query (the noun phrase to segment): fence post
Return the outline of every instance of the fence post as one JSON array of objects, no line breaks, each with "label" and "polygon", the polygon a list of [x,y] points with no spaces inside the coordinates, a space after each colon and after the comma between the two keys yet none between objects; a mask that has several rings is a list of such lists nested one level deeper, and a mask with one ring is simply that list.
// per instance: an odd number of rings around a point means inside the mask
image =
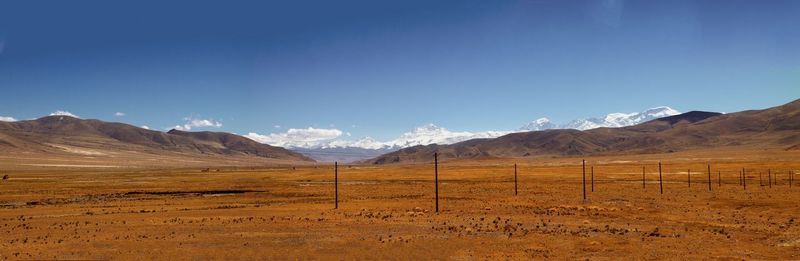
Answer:
[{"label": "fence post", "polygon": [[663,186],[662,169],[661,162],[659,162],[659,176],[660,190],[660,194],[663,194]]},{"label": "fence post", "polygon": [[582,164],[583,182],[583,199],[585,202],[586,198],[586,181],[585,164],[585,160],[582,160]]},{"label": "fence post", "polygon": [[742,186],[742,171],[740,170],[738,177],[738,181],[740,186]]},{"label": "fence post", "polygon": [[517,169],[517,165],[515,162],[514,167],[514,188],[515,196],[518,195],[518,186]]},{"label": "fence post", "polygon": [[710,164],[707,165],[708,170],[707,168],[708,174],[708,190],[711,191],[712,191],[711,180],[711,175]]},{"label": "fence post", "polygon": [[438,213],[439,211],[439,198],[438,179],[438,153],[434,153],[435,167],[435,212]]},{"label": "fence post", "polygon": [[338,162],[335,162],[335,200],[335,209],[338,209]]},{"label": "fence post", "polygon": [[[770,181],[769,188],[772,188],[772,178],[771,171],[772,170],[768,169],[769,183]],[[775,183],[777,186],[777,175],[775,178]]]},{"label": "fence post", "polygon": [[642,166],[642,186],[644,190],[646,188],[645,171],[645,166]]},{"label": "fence post", "polygon": [[591,168],[591,192],[594,192],[594,175],[593,166],[589,167]]},{"label": "fence post", "polygon": [[688,187],[691,187],[691,173],[689,168],[687,171],[687,177]]},{"label": "fence post", "polygon": [[722,188],[721,187],[721,171],[722,170],[718,171],[718,187]]},{"label": "fence post", "polygon": [[763,173],[759,172],[759,178],[760,186],[763,187]]},{"label": "fence post", "polygon": [[746,172],[744,168],[742,170],[742,179],[743,189],[746,190]]}]

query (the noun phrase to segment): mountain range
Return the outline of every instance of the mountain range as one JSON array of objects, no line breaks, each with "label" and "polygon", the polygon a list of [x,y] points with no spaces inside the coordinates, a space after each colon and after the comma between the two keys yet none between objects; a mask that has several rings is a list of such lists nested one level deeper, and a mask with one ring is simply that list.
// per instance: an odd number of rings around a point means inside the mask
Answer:
[{"label": "mountain range", "polygon": [[[380,142],[368,139],[360,140],[360,147],[346,146],[331,141],[330,146],[313,149],[294,148],[302,153],[279,147],[263,144],[243,136],[220,132],[190,132],[178,130],[163,132],[145,129],[126,124],[82,119],[64,115],[49,116],[33,120],[9,122],[0,121],[0,169],[11,166],[58,167],[152,167],[251,166],[313,164],[315,158],[325,161],[336,160],[342,157],[353,159],[370,158],[358,162],[373,164],[429,162],[434,153],[439,153],[443,160],[588,155],[607,155],[675,152],[695,149],[726,148],[800,150],[800,99],[783,105],[763,110],[754,110],[725,114],[713,112],[692,111],[681,114],[667,107],[654,108],[640,113],[610,114],[603,118],[581,120],[559,125],[541,119],[515,131],[478,132],[454,132],[431,124],[419,127],[389,142]],[[526,131],[537,128],[542,130]]]},{"label": "mountain range", "polygon": [[[586,130],[566,129],[552,129],[508,134],[497,138],[485,139],[474,139],[448,145],[439,145],[435,144],[406,148],[362,162],[374,164],[430,162],[436,152],[442,159],[470,159],[493,158],[532,157],[547,155],[556,156],[585,155],[608,155],[642,153],[664,153],[704,148],[737,147],[742,148],[800,150],[800,99],[784,105],[762,110],[753,110],[727,114],[696,111],[659,118],[631,126],[616,128],[603,127]],[[645,119],[648,115],[630,115],[635,119]]]},{"label": "mountain range", "polygon": [[661,106],[634,113],[611,113],[601,118],[578,119],[562,124],[556,124],[545,118],[541,118],[512,131],[455,132],[433,124],[429,124],[418,127],[411,131],[401,134],[398,138],[387,141],[379,141],[368,137],[352,141],[335,139],[324,142],[320,142],[312,144],[294,144],[286,147],[294,151],[302,153],[318,161],[329,162],[333,161],[348,162],[362,160],[378,156],[387,153],[414,146],[434,144],[446,145],[473,139],[494,138],[512,133],[552,129],[571,129],[584,130],[605,127],[622,127],[634,125],[658,118],[680,114],[677,110],[665,106]]},{"label": "mountain range", "polygon": [[121,165],[150,166],[168,165],[173,166],[200,166],[208,164],[219,165],[246,165],[291,164],[301,162],[314,162],[310,158],[293,151],[260,143],[234,134],[219,132],[187,132],[175,130],[164,132],[149,130],[126,124],[80,119],[74,117],[58,115],[45,117],[33,120],[10,122],[0,122],[0,163],[23,165],[41,164],[43,159],[47,165],[84,166],[94,166],[98,164],[105,166],[110,162]]},{"label": "mountain range", "polygon": [[562,124],[557,124],[553,123],[547,118],[540,118],[520,128],[519,131],[533,131],[553,129],[567,129],[586,130],[604,127],[623,127],[635,125],[655,119],[680,114],[680,112],[669,107],[665,106],[661,106],[634,113],[611,113],[601,118],[578,119]]}]

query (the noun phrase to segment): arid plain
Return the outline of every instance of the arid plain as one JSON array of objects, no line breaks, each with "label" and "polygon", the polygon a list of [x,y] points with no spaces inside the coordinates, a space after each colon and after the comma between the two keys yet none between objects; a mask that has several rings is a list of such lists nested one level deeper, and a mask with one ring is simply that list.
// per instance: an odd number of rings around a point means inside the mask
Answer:
[{"label": "arid plain", "polygon": [[[800,151],[739,149],[605,157],[576,157],[451,161],[439,163],[440,213],[434,213],[434,163],[406,165],[339,165],[339,209],[334,209],[333,165],[261,168],[256,167],[186,168],[179,169],[30,167],[0,172],[10,177],[0,183],[0,258],[7,259],[441,259],[670,259],[800,259],[800,185],[789,186],[790,172],[800,170]],[[583,200],[581,159],[587,162],[587,200]],[[663,194],[659,194],[658,161],[663,163]],[[739,184],[739,171],[745,167],[747,174],[746,189]],[[514,163],[518,163],[518,195],[514,195]],[[711,163],[711,193],[708,189],[707,163]],[[687,185],[687,170],[691,170],[692,187]],[[591,166],[594,170],[594,192],[591,191]],[[768,169],[773,175],[772,187],[768,186]],[[645,188],[642,183],[642,165],[646,172]]]}]

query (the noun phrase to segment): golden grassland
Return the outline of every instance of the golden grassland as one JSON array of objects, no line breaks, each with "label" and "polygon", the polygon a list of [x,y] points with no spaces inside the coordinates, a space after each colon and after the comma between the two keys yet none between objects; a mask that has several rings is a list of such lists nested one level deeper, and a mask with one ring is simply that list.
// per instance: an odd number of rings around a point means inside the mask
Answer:
[{"label": "golden grassland", "polygon": [[[0,183],[0,259],[459,259],[707,259],[800,259],[800,183],[789,188],[789,171],[800,171],[800,153],[792,151],[696,151],[681,153],[587,158],[587,200],[583,201],[581,158],[504,159],[473,161],[446,161],[439,164],[440,213],[434,213],[433,164],[382,166],[339,166],[339,209],[334,209],[333,170],[332,165],[271,168],[212,168],[207,173],[198,169],[69,169],[37,168],[0,172],[10,177]],[[663,161],[663,196],[659,191],[657,162]],[[513,163],[518,163],[518,195],[514,195]],[[748,173],[746,189],[739,185],[739,172],[744,167]],[[708,191],[707,166],[711,163],[712,192]],[[767,183],[768,168],[776,180],[771,189]],[[646,188],[642,187],[642,166],[646,167]],[[687,170],[691,170],[693,184],[687,185]],[[589,170],[594,166],[594,192]]]}]

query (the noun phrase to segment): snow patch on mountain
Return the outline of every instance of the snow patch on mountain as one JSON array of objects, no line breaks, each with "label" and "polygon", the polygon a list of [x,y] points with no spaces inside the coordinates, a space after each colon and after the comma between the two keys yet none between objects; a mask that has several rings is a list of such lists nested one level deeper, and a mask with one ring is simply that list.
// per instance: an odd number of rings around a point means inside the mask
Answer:
[{"label": "snow patch on mountain", "polygon": [[472,139],[481,138],[492,138],[501,136],[510,133],[506,131],[465,132],[454,132],[442,127],[437,126],[433,124],[428,124],[416,128],[411,132],[404,133],[397,139],[387,142],[386,144],[391,147],[398,147],[402,148],[420,145],[439,144],[450,144]]},{"label": "snow patch on mountain", "polygon": [[370,137],[352,140],[343,138],[343,131],[336,129],[318,129],[314,128],[298,129],[290,129],[283,133],[274,133],[266,135],[251,133],[245,136],[262,143],[289,148],[322,161],[334,160],[345,161],[362,159],[413,146],[435,144],[446,145],[479,138],[494,138],[517,132],[538,131],[552,129],[572,129],[585,130],[604,127],[623,127],[635,125],[659,118],[681,114],[677,110],[664,106],[633,113],[609,113],[603,117],[580,119],[561,124],[557,124],[546,118],[540,118],[529,123],[516,130],[510,131],[484,131],[480,132],[454,131],[431,124],[420,126],[391,140],[385,141],[380,141]]},{"label": "snow patch on mountain", "polygon": [[[481,138],[492,138],[501,136],[512,132],[509,131],[461,132],[456,132],[431,124],[428,124],[418,127],[411,131],[401,134],[398,138],[387,141],[378,141],[370,137],[353,140],[338,139],[340,135],[330,135],[326,137],[320,137],[320,135],[314,135],[312,139],[304,135],[300,142],[290,142],[293,135],[276,134],[262,135],[251,133],[245,136],[258,141],[266,142],[272,145],[285,146],[291,149],[299,148],[306,149],[356,148],[379,150],[393,150],[420,145],[439,144],[450,144],[472,139]],[[288,134],[296,134],[297,130],[291,129]],[[312,130],[320,131],[317,128]]]},{"label": "snow patch on mountain", "polygon": [[519,129],[519,130],[524,131],[536,131],[541,130],[554,129],[558,127],[547,118],[540,118],[536,120],[527,124]]},{"label": "snow patch on mountain", "polygon": [[574,120],[564,124],[554,124],[544,118],[534,121],[520,128],[519,131],[533,131],[551,129],[570,129],[585,130],[606,127],[616,128],[630,126],[646,122],[654,119],[681,114],[680,112],[669,107],[665,106],[660,106],[640,112],[632,113],[611,113],[601,118],[591,118]]}]

